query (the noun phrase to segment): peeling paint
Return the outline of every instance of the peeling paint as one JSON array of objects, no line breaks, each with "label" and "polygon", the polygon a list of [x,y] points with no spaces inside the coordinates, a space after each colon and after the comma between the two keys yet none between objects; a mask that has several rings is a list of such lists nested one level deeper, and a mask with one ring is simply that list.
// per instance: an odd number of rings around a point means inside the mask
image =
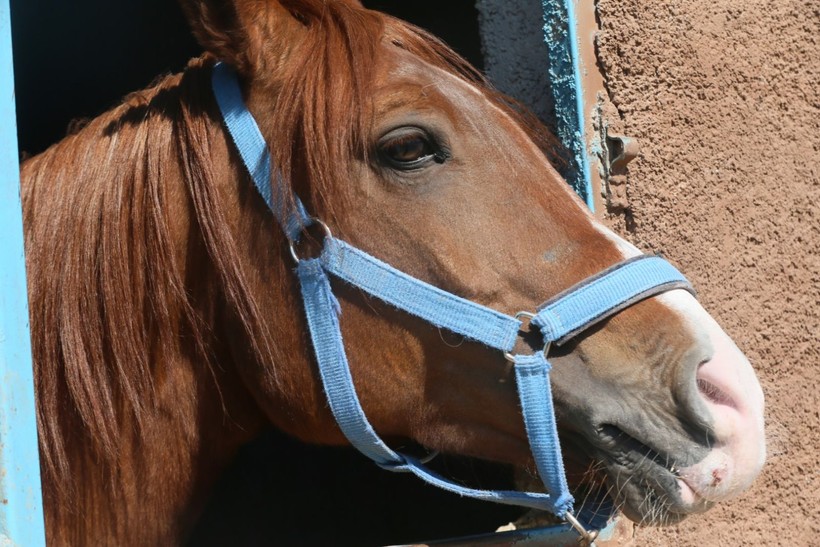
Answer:
[{"label": "peeling paint", "polygon": [[576,24],[573,0],[541,0],[543,12],[543,29],[545,41],[548,47],[550,84],[554,102],[557,136],[565,147],[571,151],[571,168],[564,174],[570,184],[593,211],[594,209],[589,161],[584,133],[584,114],[582,88],[576,32]]},{"label": "peeling paint", "polygon": [[520,2],[508,2],[504,0],[477,0],[485,66],[489,78],[499,89],[525,104],[546,124],[551,127],[570,154],[569,162],[561,174],[592,209],[593,202],[589,172],[589,147],[585,144],[580,71],[574,44],[574,25],[569,25],[573,0],[528,0]]}]

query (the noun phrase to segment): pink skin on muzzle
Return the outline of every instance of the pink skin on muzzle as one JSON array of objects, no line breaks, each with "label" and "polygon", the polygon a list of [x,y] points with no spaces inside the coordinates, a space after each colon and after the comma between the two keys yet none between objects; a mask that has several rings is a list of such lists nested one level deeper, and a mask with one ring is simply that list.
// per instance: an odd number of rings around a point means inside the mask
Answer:
[{"label": "pink skin on muzzle", "polygon": [[715,321],[692,298],[690,304],[682,300],[689,296],[675,297],[674,306],[684,314],[693,328],[706,330],[714,349],[713,357],[700,365],[696,375],[696,380],[702,399],[712,418],[715,442],[707,456],[696,464],[678,470],[681,497],[684,503],[695,505],[702,501],[716,502],[734,498],[749,488],[761,469],[766,457],[764,423],[764,395],[750,363]]},{"label": "pink skin on muzzle", "polygon": [[[707,335],[714,351],[711,358],[700,365],[696,374],[696,380],[703,403],[711,416],[715,442],[706,457],[694,465],[676,470],[681,499],[694,512],[708,508],[711,502],[723,501],[738,496],[749,488],[762,469],[766,455],[764,423],[764,396],[757,377],[748,360],[728,336],[692,295],[685,291],[675,290],[656,297],[680,314],[697,339]],[[618,245],[625,258],[641,254],[638,249],[603,226],[598,229]]]}]

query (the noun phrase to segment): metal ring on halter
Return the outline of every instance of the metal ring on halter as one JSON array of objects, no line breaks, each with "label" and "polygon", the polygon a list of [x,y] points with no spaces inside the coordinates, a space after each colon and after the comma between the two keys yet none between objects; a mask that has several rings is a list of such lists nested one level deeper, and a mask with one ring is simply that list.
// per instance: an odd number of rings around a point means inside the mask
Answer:
[{"label": "metal ring on halter", "polygon": [[564,519],[571,525],[571,527],[577,531],[581,537],[578,543],[587,547],[594,547],[594,542],[600,533],[597,530],[589,531],[585,529],[583,525],[579,522],[571,512],[567,511],[564,515]]},{"label": "metal ring on halter", "polygon": [[[534,313],[523,311],[519,311],[514,315],[515,319],[519,319],[522,317],[526,317],[529,321],[536,317]],[[510,362],[515,362],[514,355],[510,352],[504,352],[504,357]],[[542,350],[545,356],[546,356],[550,347],[550,343],[547,343]]]},{"label": "metal ring on halter", "polygon": [[[305,229],[314,224],[318,224],[323,230],[326,238],[332,238],[332,234],[328,226],[323,221],[316,217],[310,217],[310,224],[306,224],[304,228]],[[292,257],[297,264],[301,261],[296,251],[295,246],[296,242],[289,238],[289,250]]]}]

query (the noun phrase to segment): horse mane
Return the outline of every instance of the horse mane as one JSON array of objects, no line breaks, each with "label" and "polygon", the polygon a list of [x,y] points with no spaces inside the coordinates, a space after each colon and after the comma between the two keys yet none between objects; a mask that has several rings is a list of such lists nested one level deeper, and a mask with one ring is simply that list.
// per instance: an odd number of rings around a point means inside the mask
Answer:
[{"label": "horse mane", "polygon": [[[129,95],[123,103],[22,165],[22,179],[32,339],[38,402],[38,423],[44,472],[51,480],[43,483],[65,486],[78,470],[69,468],[69,445],[89,444],[95,459],[113,459],[123,447],[123,431],[142,428],[156,402],[155,377],[167,373],[163,356],[192,352],[208,366],[210,334],[205,318],[200,317],[185,279],[185,264],[181,264],[172,240],[171,216],[179,212],[166,179],[181,163],[170,158],[181,157],[200,128],[190,124],[206,103],[205,93],[198,90],[207,81],[202,59],[192,62],[184,75],[169,76],[151,89]],[[205,181],[189,179],[191,190]]]},{"label": "horse mane", "polygon": [[[210,68],[215,61],[209,54],[191,61],[182,74],[166,76],[148,89],[127,96],[123,102],[40,155],[25,161],[22,171],[32,335],[38,398],[38,422],[44,470],[49,482],[65,489],[77,472],[69,466],[71,446],[90,445],[95,462],[113,462],[124,446],[123,431],[141,432],[155,416],[158,386],[175,356],[213,368],[219,336],[214,330],[216,310],[222,303],[244,331],[252,354],[274,373],[279,354],[248,283],[250,273],[242,270],[238,249],[217,196],[212,153],[215,141],[225,139],[210,87]],[[282,1],[304,24],[308,37],[281,71],[269,119],[272,159],[316,213],[333,217],[344,213],[347,164],[371,154],[366,136],[373,120],[369,100],[373,84],[373,60],[383,37],[408,52],[477,86],[524,125],[553,160],[559,156],[554,139],[489,85],[484,78],[438,39],[400,20],[342,3]],[[198,279],[199,270],[179,253],[175,235],[189,241],[189,251],[200,252],[216,271],[217,279]],[[174,234],[177,215],[190,216],[190,232]],[[167,183],[174,176],[181,178],[183,192]]]}]

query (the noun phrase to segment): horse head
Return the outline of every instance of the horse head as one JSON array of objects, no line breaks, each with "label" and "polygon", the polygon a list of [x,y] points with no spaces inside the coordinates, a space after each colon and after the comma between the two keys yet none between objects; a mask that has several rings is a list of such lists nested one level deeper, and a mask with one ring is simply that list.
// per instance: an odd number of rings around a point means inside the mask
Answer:
[{"label": "horse head", "polygon": [[[403,271],[457,295],[507,313],[535,309],[543,300],[640,251],[597,222],[557,173],[550,160],[550,140],[444,45],[420,30],[350,2],[237,1],[233,2],[184,2],[196,36],[212,55],[237,68],[247,103],[270,147],[274,163],[315,214],[345,239]],[[634,521],[670,523],[745,491],[764,464],[763,394],[749,362],[690,293],[676,290],[638,302],[552,351],[552,380],[557,418],[566,458],[584,467],[592,461],[609,480],[611,494]],[[435,328],[342,284],[338,284],[343,330],[359,397],[376,430],[387,440],[412,440],[433,450],[468,455],[526,468],[532,464],[510,369],[501,353]],[[228,325],[241,374],[259,406],[275,425],[311,443],[345,443],[326,406],[305,331],[285,241],[257,196],[248,194],[246,174],[233,174],[239,180],[221,184],[219,197],[235,212],[229,226],[239,249],[240,267],[254,273],[252,294],[266,318],[260,335],[278,349],[276,363],[261,359],[247,335]]]}]

